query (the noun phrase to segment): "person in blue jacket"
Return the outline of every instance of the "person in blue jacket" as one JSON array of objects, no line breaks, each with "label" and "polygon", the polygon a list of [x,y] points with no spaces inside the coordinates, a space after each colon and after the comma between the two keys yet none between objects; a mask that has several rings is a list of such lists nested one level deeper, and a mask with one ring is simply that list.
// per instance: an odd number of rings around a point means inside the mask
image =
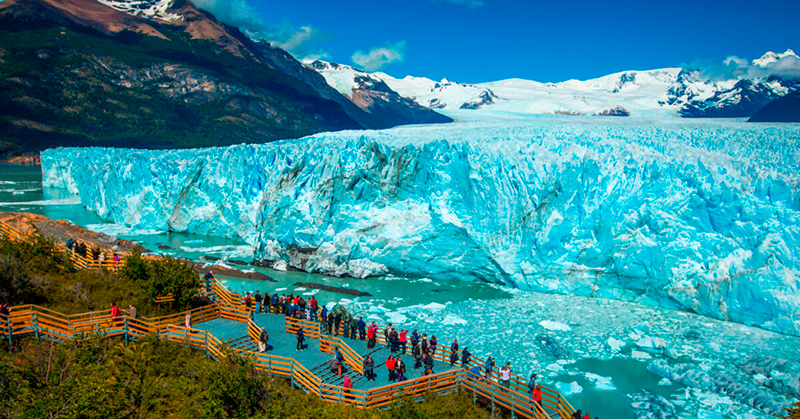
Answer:
[{"label": "person in blue jacket", "polygon": [[303,348],[303,343],[305,339],[304,334],[303,328],[299,326],[297,333],[297,349],[295,350],[302,350]]}]

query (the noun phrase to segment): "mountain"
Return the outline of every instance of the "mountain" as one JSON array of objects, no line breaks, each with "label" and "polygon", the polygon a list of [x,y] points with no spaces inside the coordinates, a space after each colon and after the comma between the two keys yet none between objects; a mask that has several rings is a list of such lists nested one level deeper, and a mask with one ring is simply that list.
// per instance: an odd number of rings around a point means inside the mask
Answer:
[{"label": "mountain", "polygon": [[800,90],[786,95],[767,104],[748,120],[748,122],[800,122]]},{"label": "mountain", "polygon": [[412,100],[402,96],[388,86],[381,78],[352,67],[318,60],[308,64],[308,67],[320,73],[331,86],[350,99],[363,110],[386,121],[391,121],[393,125],[401,125],[419,122],[426,123],[441,123],[452,122],[451,118],[439,114],[427,107],[423,106]]},{"label": "mountain", "polygon": [[[800,81],[768,75],[771,67],[789,60],[800,60],[791,49],[779,54],[770,52],[748,64],[765,76],[736,79],[713,80],[700,70],[670,68],[642,71],[626,71],[588,80],[572,80],[556,83],[544,83],[521,79],[512,79],[476,84],[462,84],[445,79],[437,81],[422,77],[407,76],[400,79],[381,72],[367,73],[352,67],[327,63],[310,67],[320,71],[331,86],[346,95],[354,88],[353,75],[383,83],[403,97],[416,101],[419,105],[435,109],[452,110],[460,109],[532,114],[553,114],[577,116],[613,116],[661,114],[691,118],[704,117],[749,117],[768,103],[791,92],[800,90]],[[359,91],[369,87],[354,87]]]},{"label": "mountain", "polygon": [[323,77],[267,42],[256,42],[185,0],[145,0],[134,2],[111,0],[6,0],[0,4],[0,155],[18,154],[58,146],[86,146],[91,145],[160,148],[219,146],[245,142],[260,143],[341,129],[382,128],[417,122],[446,122],[444,116],[437,121],[428,113],[419,118],[419,106],[401,100],[394,104],[397,114],[410,107],[402,123],[380,113],[366,111],[328,85]]}]

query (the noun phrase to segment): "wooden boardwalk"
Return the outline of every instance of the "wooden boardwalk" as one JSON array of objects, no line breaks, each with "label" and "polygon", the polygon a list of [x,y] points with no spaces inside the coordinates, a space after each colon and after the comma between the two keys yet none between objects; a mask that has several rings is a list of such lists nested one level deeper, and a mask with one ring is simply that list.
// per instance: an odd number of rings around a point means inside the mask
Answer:
[{"label": "wooden boardwalk", "polygon": [[[111,317],[109,311],[66,315],[35,305],[12,306],[10,317],[0,317],[0,338],[11,341],[27,336],[57,341],[84,339],[95,337],[118,337],[126,342],[133,341],[150,334],[202,350],[215,359],[237,356],[249,357],[258,371],[288,379],[293,386],[314,394],[324,401],[346,404],[365,409],[384,408],[401,398],[421,400],[429,394],[453,392],[460,389],[471,393],[475,401],[482,399],[491,405],[493,413],[496,407],[505,408],[515,417],[543,419],[558,418],[569,419],[574,410],[563,396],[550,388],[542,387],[543,407],[538,407],[533,403],[524,378],[513,374],[507,390],[498,382],[499,372],[495,367],[491,381],[476,376],[459,364],[451,367],[449,363],[449,348],[443,347],[435,353],[434,375],[420,377],[409,354],[403,357],[407,367],[408,380],[401,383],[388,383],[384,363],[389,353],[382,333],[378,333],[376,348],[367,350],[365,342],[322,333],[319,323],[268,313],[255,314],[247,310],[242,295],[231,292],[215,279],[198,291],[210,304],[193,310],[155,318]],[[345,373],[354,381],[353,390],[342,387],[342,378],[327,366],[336,347],[344,355]],[[362,375],[363,357],[371,353],[375,362],[376,381],[367,381]],[[269,349],[264,353],[257,352],[257,342],[262,326],[269,334]],[[302,326],[306,337],[306,349],[296,351],[296,329]],[[478,366],[483,370],[484,360],[474,357],[468,367]],[[192,327],[184,327],[185,314],[191,314]]]}]

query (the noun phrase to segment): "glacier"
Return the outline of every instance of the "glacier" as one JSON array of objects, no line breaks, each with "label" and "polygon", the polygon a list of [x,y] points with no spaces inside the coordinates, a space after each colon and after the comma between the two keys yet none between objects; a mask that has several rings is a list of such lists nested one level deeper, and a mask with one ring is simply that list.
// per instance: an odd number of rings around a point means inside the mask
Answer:
[{"label": "glacier", "polygon": [[741,121],[613,120],[598,118],[521,117],[510,115],[443,126],[410,126],[378,131],[345,131],[268,144],[188,150],[149,150],[89,148],[60,148],[41,152],[44,186],[67,188],[79,196],[82,204],[105,220],[136,228],[241,238],[255,248],[254,258],[273,266],[283,266],[330,275],[362,278],[384,275],[457,280],[481,280],[533,291],[625,300],[689,312],[800,336],[800,194],[797,189],[800,160],[800,126],[750,125]]}]

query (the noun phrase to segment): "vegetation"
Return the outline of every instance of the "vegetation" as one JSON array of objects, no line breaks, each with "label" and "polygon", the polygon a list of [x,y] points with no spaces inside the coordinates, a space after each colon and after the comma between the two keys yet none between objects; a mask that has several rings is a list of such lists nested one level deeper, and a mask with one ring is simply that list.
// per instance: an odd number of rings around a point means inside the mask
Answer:
[{"label": "vegetation", "polygon": [[221,361],[213,361],[200,352],[174,343],[149,337],[136,344],[124,345],[108,339],[94,339],[76,342],[55,343],[29,339],[13,350],[0,349],[0,418],[38,418],[42,417],[85,418],[159,418],[163,417],[244,418],[398,418],[458,417],[464,419],[488,417],[487,412],[471,404],[471,397],[464,393],[445,396],[434,396],[424,403],[398,403],[388,411],[366,411],[320,401],[317,397],[289,387],[285,380],[257,373],[247,359],[234,357]]},{"label": "vegetation", "polygon": [[68,259],[56,249],[52,239],[36,236],[31,242],[14,242],[0,238],[0,300],[11,305],[35,304],[67,314],[109,309],[113,301],[123,308],[132,303],[141,315],[150,316],[167,313],[168,307],[158,308],[153,301],[155,297],[172,292],[176,299],[173,309],[178,311],[201,304],[195,299],[196,291],[200,285],[199,274],[190,267],[175,259],[167,258],[144,262],[138,253],[130,257],[118,276],[109,271],[74,270]]},{"label": "vegetation", "polygon": [[191,308],[195,300],[197,290],[201,284],[198,273],[191,266],[170,257],[166,257],[147,261],[142,259],[140,251],[136,250],[126,258],[126,262],[120,271],[121,278],[138,285],[140,289],[144,292],[151,303],[159,296],[164,296],[171,293],[175,299],[174,307],[180,310]]}]

